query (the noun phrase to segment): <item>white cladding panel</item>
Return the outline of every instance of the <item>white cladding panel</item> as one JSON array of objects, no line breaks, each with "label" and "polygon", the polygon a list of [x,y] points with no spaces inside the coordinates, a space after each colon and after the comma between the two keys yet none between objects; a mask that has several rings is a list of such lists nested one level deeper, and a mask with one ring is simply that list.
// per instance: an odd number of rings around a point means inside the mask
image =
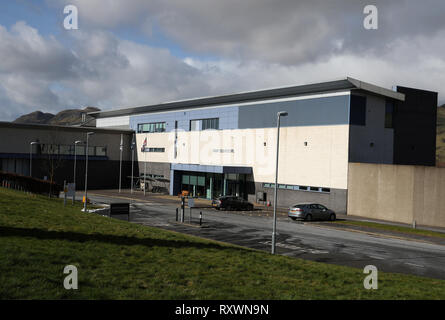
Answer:
[{"label": "white cladding panel", "polygon": [[[195,131],[181,131],[177,133],[176,152],[175,158],[175,132],[137,134],[138,161],[162,162],[222,166],[247,166],[252,167],[254,181],[265,182],[274,182],[276,147],[276,128],[215,130]],[[329,126],[309,126],[287,127],[281,128],[280,135],[279,183],[286,184],[314,186],[343,189],[347,189],[349,125],[331,125]],[[165,148],[165,152],[141,152],[141,147],[147,136],[147,148]]]}]

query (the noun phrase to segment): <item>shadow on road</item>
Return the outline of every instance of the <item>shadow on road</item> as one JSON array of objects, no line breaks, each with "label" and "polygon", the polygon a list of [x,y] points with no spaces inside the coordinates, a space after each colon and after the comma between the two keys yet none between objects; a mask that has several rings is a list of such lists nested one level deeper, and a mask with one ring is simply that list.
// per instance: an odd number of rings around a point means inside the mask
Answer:
[{"label": "shadow on road", "polygon": [[90,241],[107,243],[121,245],[141,245],[149,247],[157,247],[189,248],[206,249],[204,248],[223,250],[245,250],[241,248],[223,246],[216,243],[204,243],[181,240],[173,240],[150,238],[143,238],[123,236],[107,234],[89,234],[76,232],[62,231],[52,231],[34,228],[32,229],[27,228],[7,227],[2,226],[0,229],[0,237],[29,237],[46,240],[49,239],[79,242],[81,243]]}]

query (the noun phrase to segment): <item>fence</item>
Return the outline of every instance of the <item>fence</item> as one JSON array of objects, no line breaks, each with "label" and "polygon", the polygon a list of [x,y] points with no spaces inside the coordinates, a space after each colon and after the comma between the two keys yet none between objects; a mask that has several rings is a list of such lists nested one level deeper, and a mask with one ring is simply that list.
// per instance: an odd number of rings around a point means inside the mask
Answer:
[{"label": "fence", "polygon": [[62,190],[62,187],[56,183],[29,177],[11,173],[0,172],[0,181],[2,187],[14,189],[32,193],[49,195],[50,194],[57,197]]}]

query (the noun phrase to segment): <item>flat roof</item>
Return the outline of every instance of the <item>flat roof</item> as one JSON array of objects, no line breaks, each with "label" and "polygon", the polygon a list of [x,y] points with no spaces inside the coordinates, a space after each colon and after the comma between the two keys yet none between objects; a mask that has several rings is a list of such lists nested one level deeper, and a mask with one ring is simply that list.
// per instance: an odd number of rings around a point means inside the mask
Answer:
[{"label": "flat roof", "polygon": [[239,93],[209,97],[205,97],[175,101],[144,106],[121,108],[116,110],[92,112],[87,114],[95,118],[102,118],[122,116],[147,113],[161,111],[169,111],[173,110],[204,107],[214,105],[261,100],[272,99],[283,97],[297,96],[323,92],[327,92],[358,89],[362,90],[394,99],[404,101],[406,95],[391,90],[368,83],[349,77],[345,79],[319,83],[295,86]]},{"label": "flat roof", "polygon": [[8,122],[0,121],[0,128],[20,128],[25,129],[48,130],[58,130],[71,131],[90,132],[115,133],[131,134],[135,131],[128,129],[114,129],[104,128],[90,127],[68,126],[57,125],[39,124],[32,124],[20,123]]}]

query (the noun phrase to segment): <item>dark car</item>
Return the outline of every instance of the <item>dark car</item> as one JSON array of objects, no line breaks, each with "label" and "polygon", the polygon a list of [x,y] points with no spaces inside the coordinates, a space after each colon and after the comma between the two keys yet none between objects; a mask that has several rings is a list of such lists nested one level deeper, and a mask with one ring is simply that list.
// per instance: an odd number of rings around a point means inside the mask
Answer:
[{"label": "dark car", "polygon": [[300,219],[308,221],[315,220],[325,220],[336,221],[336,215],[334,211],[329,209],[324,206],[320,204],[312,203],[308,204],[298,204],[293,206],[289,208],[288,215],[291,219],[295,220]]},{"label": "dark car", "polygon": [[233,196],[224,196],[212,201],[212,206],[218,210],[245,210],[252,211],[254,208],[253,204],[239,197]]}]

